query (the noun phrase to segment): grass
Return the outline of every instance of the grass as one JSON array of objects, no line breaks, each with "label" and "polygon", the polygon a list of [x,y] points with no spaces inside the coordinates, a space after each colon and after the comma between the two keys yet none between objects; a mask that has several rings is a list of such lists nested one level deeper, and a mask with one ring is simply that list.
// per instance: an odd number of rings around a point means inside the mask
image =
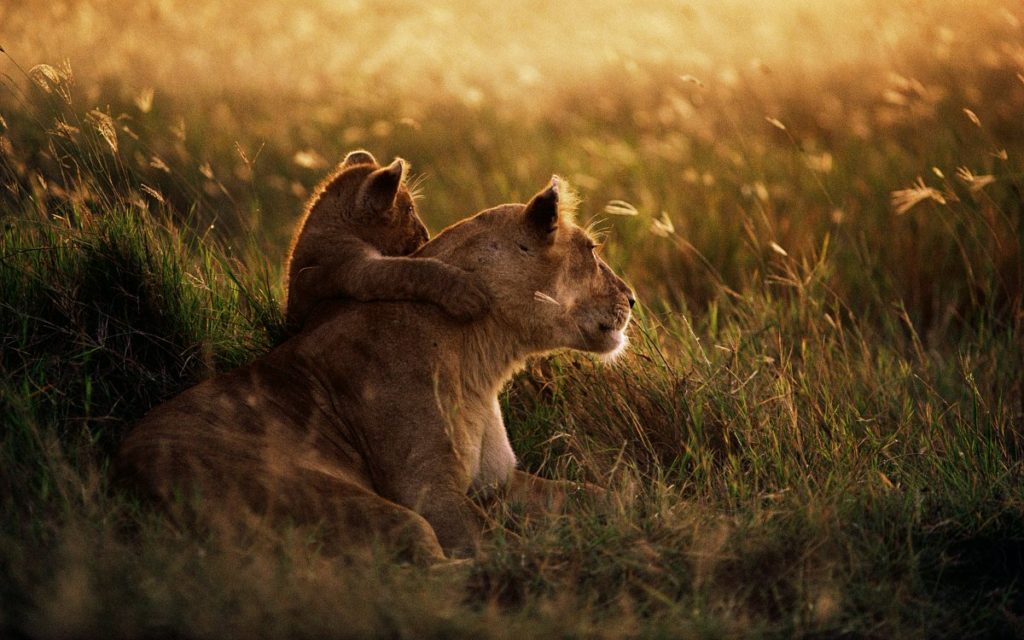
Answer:
[{"label": "grass", "polygon": [[[0,20],[11,25],[0,113],[0,636],[324,637],[1019,637],[1024,634],[1024,306],[1024,169],[1022,16],[1013,3],[850,3],[842,16],[791,2],[754,21],[747,2],[677,11],[651,1],[624,12],[597,2],[570,33],[562,9],[541,18],[519,9],[445,23],[460,10],[452,3],[387,11],[308,5],[284,16],[269,2],[224,25],[233,2],[190,16],[196,32],[222,35],[216,46],[192,39],[169,2],[152,12],[81,2],[36,4]],[[523,200],[556,172],[567,176],[584,196],[582,219],[606,231],[605,256],[635,287],[641,301],[629,351],[611,366],[572,353],[533,362],[501,398],[510,436],[525,468],[550,477],[581,477],[611,488],[612,500],[535,523],[495,506],[492,515],[503,524],[470,566],[427,571],[395,563],[384,548],[355,558],[325,558],[312,532],[286,529],[238,539],[177,529],[108,484],[109,457],[128,427],[149,408],[211,374],[243,363],[281,340],[280,271],[287,240],[308,190],[337,158],[358,145],[385,159],[400,154],[428,175],[423,211],[432,229],[497,202]],[[89,19],[94,29],[64,33],[70,67],[23,22],[32,18],[59,30]],[[358,24],[336,51],[300,33]],[[489,40],[516,23],[531,50]],[[197,80],[188,86],[160,52],[172,51]],[[539,45],[554,36],[576,53],[562,54]],[[595,34],[604,36],[601,59],[591,59]]]}]

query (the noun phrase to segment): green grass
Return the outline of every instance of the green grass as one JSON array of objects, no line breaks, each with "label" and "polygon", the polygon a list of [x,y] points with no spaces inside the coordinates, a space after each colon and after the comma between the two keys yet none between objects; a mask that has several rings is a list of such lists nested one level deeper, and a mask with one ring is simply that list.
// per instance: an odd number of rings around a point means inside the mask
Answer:
[{"label": "green grass", "polygon": [[[910,17],[870,2],[879,19],[907,25],[883,58],[838,58],[821,69],[800,60],[799,47],[766,61],[770,73],[723,49],[720,69],[705,69],[702,86],[678,78],[686,70],[638,45],[637,61],[608,64],[533,101],[501,88],[514,59],[495,59],[495,80],[468,102],[457,87],[430,92],[413,76],[326,86],[314,96],[242,79],[187,91],[143,65],[109,77],[87,66],[33,84],[44,71],[18,71],[7,57],[0,110],[0,635],[7,637],[482,637],[1019,637],[1024,634],[1024,137],[1019,28],[992,4],[969,20],[949,6]],[[387,550],[340,560],[319,554],[316,532],[288,529],[229,539],[177,528],[109,484],[110,457],[126,430],[149,408],[211,374],[245,362],[281,340],[280,275],[287,240],[306,194],[326,169],[297,150],[333,161],[358,145],[385,159],[400,154],[429,176],[422,210],[432,230],[488,205],[527,198],[554,172],[567,176],[585,196],[580,219],[607,230],[606,257],[635,287],[641,301],[629,351],[611,366],[572,353],[533,362],[501,398],[512,442],[525,468],[550,477],[585,478],[612,490],[608,504],[579,504],[563,516],[532,523],[496,505],[497,529],[471,565],[425,570],[396,563]],[[897,216],[889,199],[919,176],[943,195]],[[940,56],[935,34],[951,23],[963,56]],[[632,202],[638,216],[603,215],[605,202]],[[157,87],[151,110],[134,101],[147,82]],[[960,166],[995,180],[982,186],[956,174]],[[865,49],[881,44],[883,35],[857,35]],[[664,211],[675,231],[657,234]]]}]

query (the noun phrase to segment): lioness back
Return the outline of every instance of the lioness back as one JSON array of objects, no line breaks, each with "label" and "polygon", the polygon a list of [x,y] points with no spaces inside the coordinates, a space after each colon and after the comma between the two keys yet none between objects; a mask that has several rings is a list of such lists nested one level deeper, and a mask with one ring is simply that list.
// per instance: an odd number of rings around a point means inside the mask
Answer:
[{"label": "lioness back", "polygon": [[352,298],[359,300],[417,300],[437,304],[458,319],[473,319],[486,309],[488,295],[482,285],[463,272],[433,260],[413,260],[405,257],[419,248],[430,238],[419,217],[413,196],[405,182],[406,164],[398,157],[388,166],[380,167],[370,153],[361,150],[349,153],[341,164],[316,190],[308,203],[288,256],[286,316],[287,325],[294,333],[303,325],[314,308],[327,299]]}]

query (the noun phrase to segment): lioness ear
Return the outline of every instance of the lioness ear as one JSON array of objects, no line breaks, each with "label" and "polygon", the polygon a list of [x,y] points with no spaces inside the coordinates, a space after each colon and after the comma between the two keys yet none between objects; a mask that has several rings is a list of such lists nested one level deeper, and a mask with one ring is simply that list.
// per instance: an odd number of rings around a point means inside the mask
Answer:
[{"label": "lioness ear", "polygon": [[558,176],[553,176],[551,182],[547,188],[533,196],[527,205],[525,211],[527,222],[540,236],[549,242],[553,242],[558,227],[559,215],[559,180]]},{"label": "lioness ear", "polygon": [[397,157],[390,165],[372,172],[365,180],[360,188],[357,200],[365,210],[368,215],[379,215],[390,209],[393,205],[405,171],[405,162]]},{"label": "lioness ear", "polygon": [[342,167],[345,168],[359,164],[372,164],[376,165],[377,161],[371,153],[362,149],[358,149],[347,154],[342,163]]}]

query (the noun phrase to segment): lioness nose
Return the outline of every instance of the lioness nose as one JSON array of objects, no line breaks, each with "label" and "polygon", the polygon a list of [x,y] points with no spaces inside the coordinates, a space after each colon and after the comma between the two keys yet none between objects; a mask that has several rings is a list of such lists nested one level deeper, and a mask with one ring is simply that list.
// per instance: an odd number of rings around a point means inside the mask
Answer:
[{"label": "lioness nose", "polygon": [[630,294],[627,294],[628,303],[630,308],[633,308],[636,302],[635,298],[632,293],[628,293]]}]

